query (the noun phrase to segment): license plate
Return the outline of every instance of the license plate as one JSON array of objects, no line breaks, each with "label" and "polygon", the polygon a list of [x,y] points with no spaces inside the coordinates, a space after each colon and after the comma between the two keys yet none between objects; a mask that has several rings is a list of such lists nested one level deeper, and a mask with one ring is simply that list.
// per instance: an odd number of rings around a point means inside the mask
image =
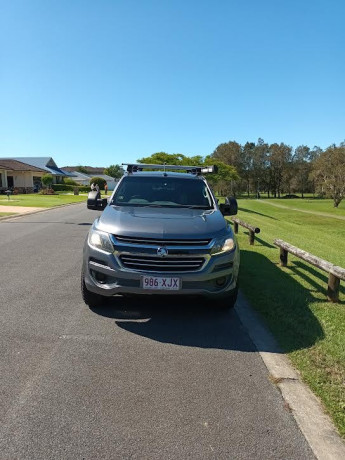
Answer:
[{"label": "license plate", "polygon": [[179,290],[180,288],[181,283],[180,278],[170,277],[161,277],[147,276],[143,276],[142,279],[142,285],[143,289],[169,290]]}]

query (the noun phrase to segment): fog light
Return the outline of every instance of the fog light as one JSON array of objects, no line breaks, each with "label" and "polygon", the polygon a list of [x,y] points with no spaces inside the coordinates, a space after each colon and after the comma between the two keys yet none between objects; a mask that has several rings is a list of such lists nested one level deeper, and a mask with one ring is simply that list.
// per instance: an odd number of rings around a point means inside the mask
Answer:
[{"label": "fog light", "polygon": [[216,280],[216,284],[219,288],[220,287],[224,285],[226,281],[226,277],[221,277],[217,279]]},{"label": "fog light", "polygon": [[106,275],[100,272],[97,272],[93,270],[91,270],[91,273],[95,280],[100,283],[102,284],[106,283],[107,277]]}]

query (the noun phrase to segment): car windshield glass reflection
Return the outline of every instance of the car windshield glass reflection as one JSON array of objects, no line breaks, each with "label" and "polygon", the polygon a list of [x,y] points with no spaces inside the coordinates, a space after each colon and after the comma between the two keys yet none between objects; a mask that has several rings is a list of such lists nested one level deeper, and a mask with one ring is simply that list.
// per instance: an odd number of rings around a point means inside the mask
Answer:
[{"label": "car windshield glass reflection", "polygon": [[202,180],[194,179],[185,179],[173,177],[138,177],[130,176],[123,179],[116,192],[111,203],[112,205],[119,206],[165,207],[173,207],[203,209],[213,209],[213,203],[208,189],[206,185]]}]

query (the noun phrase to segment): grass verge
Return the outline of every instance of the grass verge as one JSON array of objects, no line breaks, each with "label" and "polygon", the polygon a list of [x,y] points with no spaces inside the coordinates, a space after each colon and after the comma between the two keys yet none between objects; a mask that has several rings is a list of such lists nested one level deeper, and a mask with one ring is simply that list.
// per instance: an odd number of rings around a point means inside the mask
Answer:
[{"label": "grass verge", "polygon": [[48,208],[62,205],[67,204],[81,202],[86,201],[87,197],[86,195],[72,195],[64,194],[50,195],[28,194],[21,195],[11,195],[9,201],[6,196],[0,195],[0,206],[14,206],[33,207],[37,207]]},{"label": "grass verge", "polygon": [[[340,266],[345,267],[345,223],[341,220],[316,214],[309,214],[291,209],[268,206],[260,200],[250,200],[240,199],[238,218],[261,228],[261,233],[256,237],[255,246],[249,246],[247,230],[240,227],[238,237],[241,250],[241,263],[240,280],[241,288],[253,306],[262,316],[284,351],[301,373],[302,377],[322,400],[326,409],[332,417],[341,435],[345,437],[345,290],[342,282],[339,305],[326,302],[326,292],[328,275],[299,259],[289,255],[288,267],[282,268],[279,264],[279,249],[273,245],[274,238],[280,238],[290,243]],[[306,204],[304,209],[320,212],[320,206],[313,207]],[[324,203],[322,199],[322,213]]]},{"label": "grass verge", "polygon": [[9,212],[10,213],[4,212],[0,212],[0,218],[2,217],[11,216],[9,215],[14,215],[17,213],[13,213]]}]

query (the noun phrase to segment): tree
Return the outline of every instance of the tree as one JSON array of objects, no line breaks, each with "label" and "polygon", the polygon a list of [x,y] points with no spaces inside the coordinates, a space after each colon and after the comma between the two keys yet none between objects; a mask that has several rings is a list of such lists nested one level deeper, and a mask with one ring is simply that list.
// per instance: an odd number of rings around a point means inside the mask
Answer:
[{"label": "tree", "polygon": [[338,207],[345,195],[345,146],[338,146],[333,145],[328,147],[325,152],[321,153],[314,163],[313,168],[312,176],[315,180],[320,190],[333,199],[334,207]]},{"label": "tree", "polygon": [[211,186],[215,189],[216,188],[219,195],[225,195],[234,193],[233,188],[233,182],[238,181],[239,177],[237,172],[235,168],[220,161],[215,160],[212,156],[206,156],[204,165],[215,165],[219,168],[217,174],[212,173],[207,176],[207,180]]},{"label": "tree", "polygon": [[235,141],[228,141],[230,142],[219,144],[214,151],[211,156],[215,159],[229,165],[233,166],[241,177],[242,167],[242,146]]},{"label": "tree", "polygon": [[88,174],[88,171],[86,167],[81,165],[79,165],[76,167],[76,171],[77,171],[84,174]]},{"label": "tree", "polygon": [[256,189],[258,194],[262,190],[269,190],[269,148],[268,144],[264,142],[263,138],[259,138],[255,146],[252,150],[252,178]]},{"label": "tree", "polygon": [[277,195],[280,199],[282,180],[283,182],[283,176],[287,169],[292,159],[292,148],[284,143],[278,144],[276,143],[269,146],[269,155],[271,174],[271,185],[275,198]]},{"label": "tree", "polygon": [[310,159],[310,147],[303,145],[296,147],[293,158],[293,162],[295,167],[293,173],[294,171],[294,177],[297,184],[297,188],[301,193],[303,199],[304,197],[304,193],[306,189],[310,172],[311,166],[309,161]]},{"label": "tree", "polygon": [[[164,164],[177,165],[181,165],[182,163],[186,158],[184,155],[180,154],[169,154],[165,152],[157,152],[148,157],[146,157],[136,160],[140,163],[149,164]],[[188,163],[184,163],[185,165]]]},{"label": "tree", "polygon": [[104,169],[104,174],[108,175],[116,179],[118,179],[122,177],[123,173],[123,168],[119,165],[115,164],[117,165],[111,165],[107,168]]},{"label": "tree", "polygon": [[53,178],[52,174],[48,173],[42,176],[41,180],[43,184],[44,185],[48,188],[50,188],[53,182]]},{"label": "tree", "polygon": [[100,189],[103,190],[106,183],[106,180],[104,178],[98,177],[92,177],[90,180],[90,186],[93,182],[94,185],[98,184]]}]

